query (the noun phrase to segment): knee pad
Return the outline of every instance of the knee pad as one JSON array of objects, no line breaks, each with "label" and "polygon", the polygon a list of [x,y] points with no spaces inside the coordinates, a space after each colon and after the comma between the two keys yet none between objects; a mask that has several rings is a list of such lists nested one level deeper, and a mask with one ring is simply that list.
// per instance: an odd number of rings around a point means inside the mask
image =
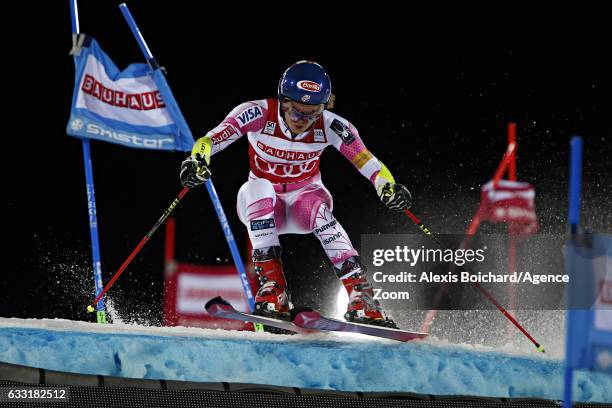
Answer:
[{"label": "knee pad", "polygon": [[256,179],[248,181],[242,185],[238,192],[237,209],[240,220],[249,228],[249,221],[263,216],[269,213],[273,213],[276,199],[276,194],[272,185],[268,180],[262,179]]}]

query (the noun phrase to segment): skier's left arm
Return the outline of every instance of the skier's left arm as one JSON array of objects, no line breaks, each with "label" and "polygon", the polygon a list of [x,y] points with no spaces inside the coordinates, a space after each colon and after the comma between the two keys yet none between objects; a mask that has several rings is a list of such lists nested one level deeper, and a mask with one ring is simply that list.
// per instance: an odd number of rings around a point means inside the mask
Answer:
[{"label": "skier's left arm", "polygon": [[412,206],[412,197],[408,189],[403,185],[395,182],[395,180],[389,169],[366,148],[357,130],[351,123],[337,115],[328,113],[325,121],[327,134],[330,142],[341,154],[349,160],[362,175],[369,179],[375,188],[378,195],[382,202],[389,208],[393,210],[401,211]]}]

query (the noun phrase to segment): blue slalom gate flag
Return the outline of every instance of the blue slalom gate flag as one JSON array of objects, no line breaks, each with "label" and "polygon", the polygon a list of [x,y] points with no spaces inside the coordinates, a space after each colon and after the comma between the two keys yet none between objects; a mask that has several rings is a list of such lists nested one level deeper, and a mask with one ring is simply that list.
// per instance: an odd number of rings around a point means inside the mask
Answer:
[{"label": "blue slalom gate flag", "polygon": [[76,137],[100,140],[135,148],[155,150],[173,150],[190,151],[193,145],[193,136],[180,111],[160,68],[154,70],[147,63],[135,63],[120,71],[110,58],[93,38],[81,34],[80,45],[73,53],[76,59],[76,76],[70,117],[67,127],[67,134]]},{"label": "blue slalom gate flag", "polygon": [[569,282],[567,293],[567,301],[568,311],[567,320],[568,330],[566,364],[569,369],[592,369],[612,374],[612,236],[604,234],[574,234],[565,247],[566,270],[569,276]]}]

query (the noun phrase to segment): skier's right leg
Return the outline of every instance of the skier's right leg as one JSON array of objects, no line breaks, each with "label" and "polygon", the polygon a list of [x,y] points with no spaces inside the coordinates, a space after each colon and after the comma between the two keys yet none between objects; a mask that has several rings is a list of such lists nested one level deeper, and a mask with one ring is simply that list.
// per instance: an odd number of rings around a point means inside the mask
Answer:
[{"label": "skier's right leg", "polygon": [[278,201],[273,186],[267,179],[254,179],[247,182],[239,189],[237,207],[239,217],[247,228],[250,240],[253,248],[252,257],[256,272],[259,278],[260,286],[255,297],[255,313],[264,314],[287,314],[291,307],[287,292],[281,257],[281,249],[278,237],[278,230],[284,221],[281,210],[282,202]]}]

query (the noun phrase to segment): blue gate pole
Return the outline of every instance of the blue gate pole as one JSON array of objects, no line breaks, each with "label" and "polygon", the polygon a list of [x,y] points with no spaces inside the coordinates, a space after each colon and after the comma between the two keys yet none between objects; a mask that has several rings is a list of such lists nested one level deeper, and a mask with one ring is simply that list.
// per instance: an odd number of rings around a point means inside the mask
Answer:
[{"label": "blue gate pole", "polygon": [[[93,270],[96,298],[103,289],[102,279],[101,262],[98,233],[93,173],[91,161],[91,157],[90,144],[89,140],[84,138],[82,143],[86,182],[86,188],[88,207],[90,233],[92,250]],[[70,5],[72,28],[73,36],[78,35],[80,31],[79,26],[77,0],[70,0]],[[97,319],[97,323],[106,323],[106,306],[102,297],[96,305]]]},{"label": "blue gate pole", "polygon": [[581,201],[581,189],[582,167],[582,159],[583,141],[580,136],[573,136],[570,143],[571,150],[570,155],[569,206],[569,213],[568,215],[571,233],[574,234],[578,233],[580,217]]},{"label": "blue gate pole", "polygon": [[217,214],[220,223],[222,228],[232,256],[241,280],[243,287],[251,312],[254,311],[254,299],[248,279],[243,263],[228,221],[223,209],[222,205],[211,180],[209,179],[205,184],[210,197]]},{"label": "blue gate pole", "polygon": [[[243,288],[250,310],[254,311],[254,299],[241,257],[233,235],[220,201],[211,179],[209,179],[205,184],[222,228],[237,270],[240,277]],[[150,66],[155,70],[160,69],[159,65],[153,56],[127,6],[125,3],[121,3],[119,6],[124,17],[139,45],[141,50]],[[179,109],[179,115],[183,116]]]},{"label": "blue gate pole", "polygon": [[[573,136],[570,143],[570,160],[568,217],[570,232],[572,236],[576,235],[579,231],[579,227],[581,203],[582,159],[583,141],[580,136]],[[563,408],[572,408],[573,367],[570,363],[570,355],[572,354],[574,345],[572,341],[573,338],[572,333],[575,329],[573,324],[575,316],[571,314],[585,311],[574,311],[569,309],[566,312],[566,360],[564,370],[564,389]]]}]

